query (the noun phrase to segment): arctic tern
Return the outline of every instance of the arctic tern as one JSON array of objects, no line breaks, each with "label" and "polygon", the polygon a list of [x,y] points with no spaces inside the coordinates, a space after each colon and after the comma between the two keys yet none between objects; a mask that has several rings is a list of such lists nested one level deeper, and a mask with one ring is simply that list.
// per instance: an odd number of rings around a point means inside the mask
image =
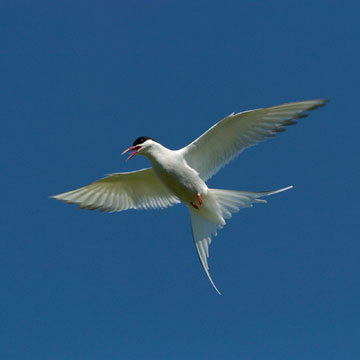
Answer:
[{"label": "arctic tern", "polygon": [[67,202],[79,204],[79,208],[112,212],[133,209],[153,209],[164,208],[183,202],[188,208],[190,213],[192,236],[202,266],[213,287],[220,294],[210,275],[207,259],[212,236],[226,224],[225,219],[231,218],[233,213],[238,212],[241,208],[252,207],[252,203],[266,203],[263,197],[275,194],[293,188],[289,186],[278,190],[257,192],[211,189],[207,187],[206,181],[246,148],[275,135],[275,133],[284,131],[286,126],[295,124],[297,119],[306,117],[306,112],[324,105],[328,100],[319,99],[287,103],[282,105],[231,114],[217,123],[190,144],[180,150],[170,150],[151,138],[144,136],[137,138],[132,145],[121,154],[132,152],[127,161],[137,154],[145,156],[150,162],[152,167],[130,172],[112,174],[83,187],[51,197]]}]

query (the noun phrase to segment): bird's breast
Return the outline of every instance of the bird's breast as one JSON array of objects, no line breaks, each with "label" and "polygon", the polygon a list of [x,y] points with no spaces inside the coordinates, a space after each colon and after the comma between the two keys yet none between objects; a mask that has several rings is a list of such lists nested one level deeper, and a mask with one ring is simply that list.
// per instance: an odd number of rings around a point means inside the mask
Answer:
[{"label": "bird's breast", "polygon": [[193,200],[197,193],[203,194],[207,192],[207,187],[204,181],[199,176],[195,170],[191,168],[183,161],[174,159],[176,160],[168,161],[152,162],[154,172],[170,191],[175,194],[178,198],[184,202],[188,202]]}]

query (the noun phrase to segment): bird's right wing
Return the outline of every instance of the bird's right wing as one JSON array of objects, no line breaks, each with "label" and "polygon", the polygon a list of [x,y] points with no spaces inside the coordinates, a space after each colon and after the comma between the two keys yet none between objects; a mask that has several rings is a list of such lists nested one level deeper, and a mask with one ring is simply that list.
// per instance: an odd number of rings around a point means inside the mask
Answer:
[{"label": "bird's right wing", "polygon": [[196,170],[204,181],[208,179],[246,148],[275,135],[278,132],[284,131],[286,126],[296,124],[295,120],[306,116],[305,112],[323,106],[327,100],[312,100],[295,102],[271,107],[247,111],[230,115],[217,123],[193,142],[180,150],[189,166]]},{"label": "bird's right wing", "polygon": [[133,172],[112,174],[107,177],[98,180],[86,186],[64,193],[52,196],[50,197],[70,203],[75,203],[79,204],[79,208],[86,208],[90,210],[94,210],[100,208],[101,211],[107,211],[111,212],[132,209],[137,209],[164,208],[181,202],[180,200],[169,191],[157,177],[151,167]]}]

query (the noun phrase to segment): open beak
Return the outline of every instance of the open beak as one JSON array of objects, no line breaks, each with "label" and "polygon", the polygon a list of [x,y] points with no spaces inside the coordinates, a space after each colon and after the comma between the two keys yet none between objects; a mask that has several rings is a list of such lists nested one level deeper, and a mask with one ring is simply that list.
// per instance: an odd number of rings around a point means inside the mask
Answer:
[{"label": "open beak", "polygon": [[131,159],[132,157],[136,155],[141,148],[142,147],[138,145],[136,146],[132,146],[127,149],[124,151],[123,151],[121,155],[123,155],[128,152],[131,151],[135,151],[125,160],[127,161]]}]

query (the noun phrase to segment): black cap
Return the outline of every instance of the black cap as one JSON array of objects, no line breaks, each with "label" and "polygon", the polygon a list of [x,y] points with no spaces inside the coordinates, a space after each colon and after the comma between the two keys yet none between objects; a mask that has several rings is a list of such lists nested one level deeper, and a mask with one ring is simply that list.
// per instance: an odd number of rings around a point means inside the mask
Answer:
[{"label": "black cap", "polygon": [[155,141],[155,140],[149,137],[145,136],[142,136],[138,138],[133,142],[133,146],[139,145],[143,143],[147,140],[151,140]]}]

